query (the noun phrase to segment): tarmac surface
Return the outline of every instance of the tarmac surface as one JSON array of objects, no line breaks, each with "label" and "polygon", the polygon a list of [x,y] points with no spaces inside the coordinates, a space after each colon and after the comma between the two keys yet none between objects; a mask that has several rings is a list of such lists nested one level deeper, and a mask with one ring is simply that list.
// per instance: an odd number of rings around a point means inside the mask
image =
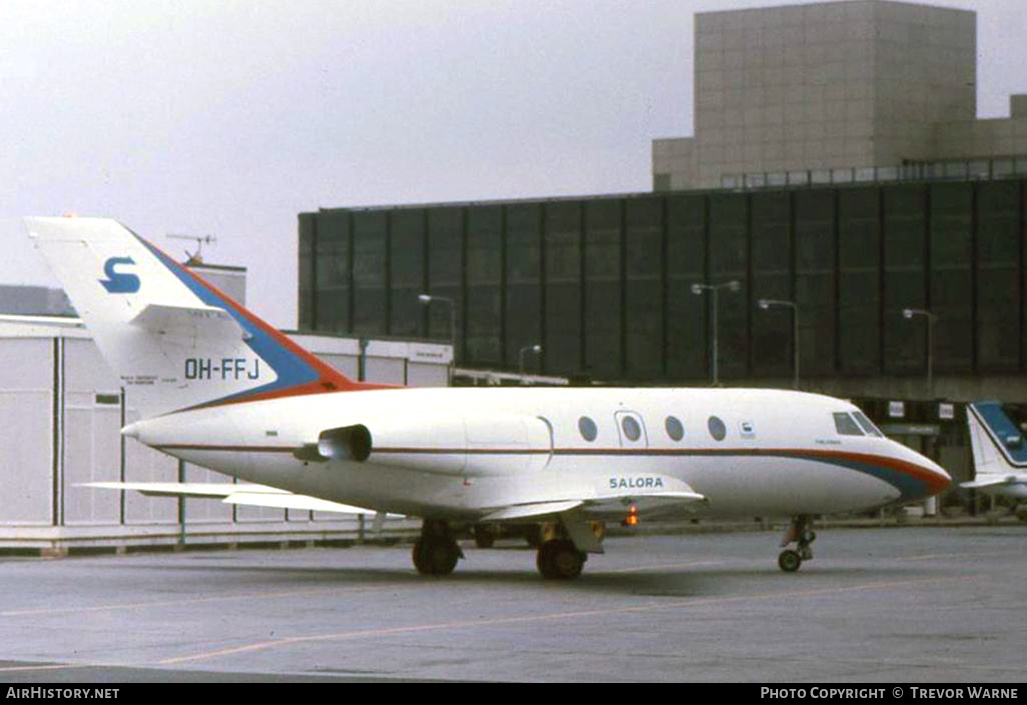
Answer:
[{"label": "tarmac surface", "polygon": [[410,545],[323,549],[203,551],[74,557],[58,559],[0,557],[0,683],[492,681],[837,683],[1009,683],[1027,680],[1027,522],[993,524],[819,529],[813,559],[796,574],[781,573],[775,563],[781,531],[709,532],[607,538],[605,555],[591,557],[580,580],[568,583],[544,581],[535,570],[535,552],[519,540],[502,541],[488,551],[464,542],[466,557],[446,579],[418,576],[411,566]]}]

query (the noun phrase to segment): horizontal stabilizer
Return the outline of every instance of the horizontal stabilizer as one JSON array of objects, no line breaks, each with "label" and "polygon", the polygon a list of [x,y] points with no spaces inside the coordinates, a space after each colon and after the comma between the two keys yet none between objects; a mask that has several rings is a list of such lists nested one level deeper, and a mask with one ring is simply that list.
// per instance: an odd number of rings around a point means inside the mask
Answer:
[{"label": "horizontal stabilizer", "polygon": [[354,514],[375,514],[373,510],[347,505],[303,495],[298,495],[285,490],[264,485],[252,484],[217,483],[185,483],[169,482],[165,483],[127,482],[95,482],[78,485],[101,489],[130,490],[137,491],[147,496],[164,497],[180,497],[215,498],[231,504],[246,506],[254,506]]},{"label": "horizontal stabilizer", "polygon": [[150,303],[129,322],[133,325],[138,326],[158,334],[178,339],[197,340],[242,340],[245,336],[245,331],[237,321],[224,309],[212,306],[187,306]]},{"label": "horizontal stabilizer", "polygon": [[1027,476],[1017,476],[1013,475],[1007,476],[988,475],[983,477],[981,476],[974,480],[960,483],[960,487],[968,489],[975,489],[1027,483]]}]

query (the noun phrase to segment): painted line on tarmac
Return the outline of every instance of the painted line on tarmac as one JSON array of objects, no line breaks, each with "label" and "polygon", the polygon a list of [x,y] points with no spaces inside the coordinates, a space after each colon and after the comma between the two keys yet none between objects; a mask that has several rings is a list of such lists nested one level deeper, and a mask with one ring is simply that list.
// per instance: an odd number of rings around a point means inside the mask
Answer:
[{"label": "painted line on tarmac", "polygon": [[[255,599],[270,599],[307,596],[340,592],[376,592],[382,589],[382,584],[357,588],[325,588],[276,592],[258,592],[205,597],[188,596],[177,600],[171,600],[131,603],[120,603],[104,605],[66,607],[54,607],[20,610],[8,610],[0,611],[0,617],[14,617],[59,614],[99,612],[135,609],[150,609],[226,601],[233,601]],[[396,590],[397,586],[389,586],[389,590]]]},{"label": "painted line on tarmac", "polygon": [[962,559],[984,557],[991,558],[1005,556],[1011,556],[1020,557],[1023,555],[1022,551],[1016,550],[1009,550],[989,552],[976,552],[968,549],[968,551],[959,553],[935,554],[918,555],[909,557],[903,557],[902,560],[911,561],[909,562],[945,559]]},{"label": "painted line on tarmac", "polygon": [[51,665],[37,665],[10,667],[0,667],[0,673],[26,672],[33,671],[48,671],[72,669],[90,668],[95,667],[93,664],[55,664]]},{"label": "painted line on tarmac", "polygon": [[866,591],[975,580],[977,576],[950,577],[883,582],[836,588],[825,588],[719,598],[705,598],[667,603],[652,603],[630,607],[597,609],[524,616],[369,629],[329,634],[287,637],[165,659],[155,662],[160,666],[169,666],[301,644],[334,641],[343,641],[507,625],[527,624],[557,620],[567,620],[656,611],[695,608],[738,602],[831,596]]},{"label": "painted line on tarmac", "polygon": [[708,561],[696,561],[681,563],[653,564],[623,568],[606,569],[592,573],[595,575],[601,575],[611,573],[621,573],[640,572],[657,571],[671,569],[679,569],[692,568],[700,566],[721,565],[728,563],[730,561],[720,560],[710,560]]}]

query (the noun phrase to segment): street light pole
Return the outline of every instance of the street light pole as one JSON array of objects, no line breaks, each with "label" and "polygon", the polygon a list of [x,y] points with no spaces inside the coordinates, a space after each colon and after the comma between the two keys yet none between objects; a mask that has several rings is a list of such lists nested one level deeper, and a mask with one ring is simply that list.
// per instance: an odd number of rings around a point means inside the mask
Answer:
[{"label": "street light pole", "polygon": [[519,349],[519,368],[520,384],[522,385],[526,384],[524,377],[525,376],[524,369],[524,359],[525,353],[530,351],[535,354],[541,353],[542,349],[541,345],[535,344],[536,345],[526,346]]},{"label": "street light pole", "polygon": [[450,329],[451,361],[448,370],[448,381],[450,386],[452,386],[453,369],[455,365],[456,355],[456,342],[455,338],[456,332],[456,321],[455,304],[453,299],[441,296],[425,294],[419,294],[418,299],[422,305],[427,306],[433,302],[440,302],[448,305],[450,314]]},{"label": "street light pole", "polygon": [[782,306],[792,308],[793,326],[793,388],[798,390],[800,375],[800,353],[799,330],[799,311],[798,306],[795,302],[783,300],[767,299],[760,299],[758,302],[759,307],[765,310],[773,306]]},{"label": "street light pole", "polygon": [[719,386],[718,353],[718,322],[719,290],[725,288],[733,292],[739,291],[741,283],[735,280],[715,285],[710,285],[699,283],[692,284],[691,292],[696,295],[701,295],[707,291],[711,293],[713,310],[712,319],[712,360],[713,386]]},{"label": "street light pole", "polygon": [[927,384],[928,398],[934,398],[933,379],[933,351],[932,336],[933,320],[937,317],[926,309],[921,309],[907,308],[902,311],[905,319],[910,320],[916,316],[922,316],[926,319],[927,329],[926,333],[927,359]]}]

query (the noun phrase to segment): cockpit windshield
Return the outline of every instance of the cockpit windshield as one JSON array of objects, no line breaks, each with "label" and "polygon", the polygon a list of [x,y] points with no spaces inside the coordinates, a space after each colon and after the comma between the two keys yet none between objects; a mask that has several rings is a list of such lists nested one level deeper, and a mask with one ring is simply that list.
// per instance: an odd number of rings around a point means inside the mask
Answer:
[{"label": "cockpit windshield", "polygon": [[833,412],[834,423],[838,434],[848,436],[863,436],[864,432],[848,413],[844,412]]},{"label": "cockpit windshield", "polygon": [[884,437],[883,433],[860,411],[855,411],[852,415],[860,426],[868,435],[878,437]]},{"label": "cockpit windshield", "polygon": [[834,412],[833,417],[836,430],[839,435],[850,436],[869,436],[883,438],[883,433],[860,411],[853,412]]}]

